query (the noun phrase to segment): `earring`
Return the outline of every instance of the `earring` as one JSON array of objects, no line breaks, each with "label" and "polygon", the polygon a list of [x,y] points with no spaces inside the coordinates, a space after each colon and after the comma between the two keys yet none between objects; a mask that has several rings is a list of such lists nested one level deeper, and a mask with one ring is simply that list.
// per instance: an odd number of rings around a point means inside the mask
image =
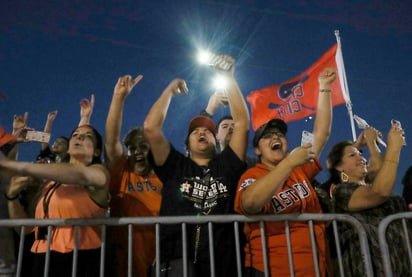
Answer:
[{"label": "earring", "polygon": [[340,177],[343,183],[344,181],[345,183],[349,181],[349,177],[346,173],[342,171],[341,173],[340,171]]}]

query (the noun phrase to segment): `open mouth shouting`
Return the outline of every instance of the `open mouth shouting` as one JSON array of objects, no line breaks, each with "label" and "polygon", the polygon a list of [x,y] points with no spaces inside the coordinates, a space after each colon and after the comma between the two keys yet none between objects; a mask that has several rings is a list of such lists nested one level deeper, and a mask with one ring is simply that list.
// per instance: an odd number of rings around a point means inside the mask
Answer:
[{"label": "open mouth shouting", "polygon": [[135,162],[140,163],[144,163],[145,161],[145,156],[142,154],[136,154],[138,155],[133,155],[134,157]]},{"label": "open mouth shouting", "polygon": [[199,143],[207,143],[208,142],[205,136],[201,135],[198,140]]},{"label": "open mouth shouting", "polygon": [[281,150],[281,143],[279,142],[275,142],[271,144],[270,147],[273,151],[280,150]]}]

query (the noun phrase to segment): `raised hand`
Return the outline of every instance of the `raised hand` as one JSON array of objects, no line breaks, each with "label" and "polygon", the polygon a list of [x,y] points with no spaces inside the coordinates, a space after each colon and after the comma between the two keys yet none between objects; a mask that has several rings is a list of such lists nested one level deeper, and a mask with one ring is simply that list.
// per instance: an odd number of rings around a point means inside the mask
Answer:
[{"label": "raised hand", "polygon": [[312,148],[312,143],[308,143],[302,146],[298,147],[297,147],[290,152],[286,158],[288,163],[293,167],[299,166],[304,164],[308,162],[313,162],[313,161],[315,157],[315,153]]},{"label": "raised hand", "polygon": [[234,67],[235,61],[231,56],[227,55],[218,55],[213,62],[214,64],[214,68],[217,73],[224,75],[228,75],[232,77],[233,77],[234,73]]},{"label": "raised hand", "polygon": [[329,87],[333,82],[336,78],[337,74],[336,69],[331,67],[326,67],[319,75],[318,80],[321,88],[324,87]]},{"label": "raised hand", "polygon": [[391,129],[389,130],[388,137],[388,146],[391,145],[397,148],[400,148],[405,145],[405,133],[403,129],[395,125],[392,125]]},{"label": "raised hand", "polygon": [[124,76],[119,78],[115,86],[114,90],[114,94],[117,94],[122,96],[125,97],[131,92],[134,87],[143,77],[143,75],[139,75],[132,79],[131,75],[126,75]]},{"label": "raised hand", "polygon": [[94,94],[91,94],[91,98],[90,100],[86,98],[80,100],[80,114],[81,118],[88,118],[90,119],[94,108],[95,98]]},{"label": "raised hand", "polygon": [[220,107],[228,104],[228,98],[226,94],[222,92],[215,92],[210,96],[207,107],[206,107],[205,111],[211,115],[213,115],[218,109]]},{"label": "raised hand", "polygon": [[13,133],[14,133],[19,130],[24,128],[27,127],[28,116],[28,112],[25,112],[24,115],[14,115],[13,122]]},{"label": "raised hand", "polygon": [[33,130],[33,128],[29,128],[27,127],[28,117],[28,112],[25,112],[24,115],[14,115],[13,122],[13,133],[16,137],[16,141],[20,143],[23,142],[27,142],[26,137],[25,139],[28,130]]},{"label": "raised hand", "polygon": [[55,111],[49,112],[47,118],[48,121],[54,121],[57,116],[58,112],[57,110]]},{"label": "raised hand", "polygon": [[174,80],[170,82],[168,86],[166,87],[165,91],[172,93],[172,95],[176,96],[178,95],[187,94],[189,90],[188,89],[186,82],[182,79],[174,79]]}]

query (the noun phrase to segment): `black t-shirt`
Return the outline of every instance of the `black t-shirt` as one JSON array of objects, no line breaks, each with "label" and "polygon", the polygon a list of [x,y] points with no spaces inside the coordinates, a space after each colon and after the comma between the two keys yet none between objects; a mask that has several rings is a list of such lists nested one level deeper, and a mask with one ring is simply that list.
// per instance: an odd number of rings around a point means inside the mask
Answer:
[{"label": "black t-shirt", "polygon": [[[163,184],[160,216],[183,215],[203,215],[234,214],[234,199],[239,178],[246,168],[246,163],[240,160],[230,147],[226,147],[223,152],[210,161],[207,167],[201,167],[192,160],[179,152],[172,145],[169,155],[163,166],[154,166],[155,172]],[[213,224],[213,232],[216,269],[228,270],[229,275],[216,275],[219,276],[228,276],[236,271],[235,257],[234,232],[233,223],[228,224]],[[207,225],[198,226],[188,224],[187,228],[188,240],[188,255],[192,262],[196,259],[196,263],[206,270],[209,266],[209,245]],[[182,229],[180,225],[162,225],[160,231],[161,263],[171,259],[182,258]],[[154,165],[153,156],[149,152],[149,161]],[[198,233],[199,239],[195,240]]]}]

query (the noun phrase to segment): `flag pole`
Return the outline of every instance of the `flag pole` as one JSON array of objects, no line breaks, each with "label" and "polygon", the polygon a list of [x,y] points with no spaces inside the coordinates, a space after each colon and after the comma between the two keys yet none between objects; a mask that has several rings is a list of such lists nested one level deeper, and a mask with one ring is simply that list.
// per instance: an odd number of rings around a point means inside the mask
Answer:
[{"label": "flag pole", "polygon": [[348,112],[350,120],[351,127],[353,139],[354,142],[357,138],[355,127],[354,118],[352,108],[352,103],[350,99],[349,92],[346,75],[343,58],[340,39],[339,32],[339,30],[335,30],[335,34],[338,46],[338,48],[336,54],[336,60],[338,67],[338,71],[339,75],[340,83]]}]

